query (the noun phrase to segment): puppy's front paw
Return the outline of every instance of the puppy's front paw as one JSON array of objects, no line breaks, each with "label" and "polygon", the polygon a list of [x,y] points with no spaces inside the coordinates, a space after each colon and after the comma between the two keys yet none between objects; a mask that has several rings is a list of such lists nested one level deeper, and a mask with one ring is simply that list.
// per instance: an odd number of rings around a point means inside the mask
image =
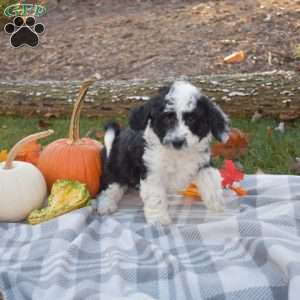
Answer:
[{"label": "puppy's front paw", "polygon": [[113,200],[110,198],[104,193],[102,194],[100,194],[96,201],[97,201],[96,209],[99,214],[102,215],[110,214],[116,211],[117,209],[117,205],[114,200]]},{"label": "puppy's front paw", "polygon": [[212,191],[208,193],[205,193],[205,195],[202,195],[203,200],[208,209],[215,211],[220,212],[224,211],[224,201],[223,194],[222,190],[215,190],[217,191]]},{"label": "puppy's front paw", "polygon": [[167,225],[172,223],[171,217],[167,211],[149,211],[145,209],[145,216],[147,223],[152,224],[156,224]]}]

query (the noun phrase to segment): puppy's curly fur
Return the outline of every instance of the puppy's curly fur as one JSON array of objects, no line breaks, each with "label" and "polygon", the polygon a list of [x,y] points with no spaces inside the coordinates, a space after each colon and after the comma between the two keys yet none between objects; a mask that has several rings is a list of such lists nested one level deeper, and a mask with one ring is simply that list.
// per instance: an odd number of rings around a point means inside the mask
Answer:
[{"label": "puppy's curly fur", "polygon": [[154,223],[169,224],[171,220],[168,211],[168,194],[177,192],[193,181],[200,188],[203,200],[209,209],[222,210],[223,206],[221,179],[219,172],[211,166],[210,144],[212,136],[221,141],[225,141],[228,137],[228,118],[217,105],[201,94],[196,87],[185,81],[176,81],[169,87],[161,89],[159,95],[150,99],[147,103],[133,110],[129,119],[129,127],[123,130],[115,123],[108,124],[106,128],[105,141],[105,148],[103,152],[104,165],[102,183],[102,192],[98,198],[98,212],[102,214],[111,213],[116,210],[118,204],[127,188],[140,186],[140,195],[144,203],[144,211],[147,222]]}]

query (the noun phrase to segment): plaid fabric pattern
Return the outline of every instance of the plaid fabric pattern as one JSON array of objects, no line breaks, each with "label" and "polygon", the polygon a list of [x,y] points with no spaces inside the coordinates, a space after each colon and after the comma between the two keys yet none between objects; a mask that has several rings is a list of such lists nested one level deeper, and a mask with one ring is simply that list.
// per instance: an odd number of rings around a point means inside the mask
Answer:
[{"label": "plaid fabric pattern", "polygon": [[87,300],[100,299],[110,300],[131,299],[141,300],[166,299],[178,300],[191,299],[230,300],[257,299],[261,300],[284,299],[298,300],[300,295],[300,176],[281,176],[261,175],[246,177],[242,185],[250,192],[248,196],[241,199],[229,198],[228,208],[222,215],[209,213],[200,202],[182,205],[175,200],[170,209],[174,224],[167,226],[151,225],[145,224],[142,207],[134,194],[127,196],[122,203],[121,209],[111,216],[101,217],[93,213],[91,207],[81,209],[40,225],[32,226],[24,224],[0,223],[0,290],[6,300],[39,299],[83,299]]}]

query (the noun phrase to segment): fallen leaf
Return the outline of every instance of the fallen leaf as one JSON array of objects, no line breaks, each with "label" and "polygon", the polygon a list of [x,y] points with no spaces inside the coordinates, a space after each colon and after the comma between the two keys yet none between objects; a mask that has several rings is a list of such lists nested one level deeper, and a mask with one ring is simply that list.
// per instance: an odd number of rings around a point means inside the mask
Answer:
[{"label": "fallen leaf", "polygon": [[232,189],[237,195],[242,197],[248,195],[247,191],[243,188],[241,187],[230,187],[230,189]]},{"label": "fallen leaf", "polygon": [[0,150],[0,162],[6,161],[8,154],[8,152],[5,148],[4,150]]},{"label": "fallen leaf", "polygon": [[238,63],[244,61],[246,57],[246,55],[244,51],[238,51],[240,52],[235,52],[232,54],[224,58],[224,62],[226,63],[230,63],[230,64],[234,63]]},{"label": "fallen leaf", "polygon": [[224,165],[221,170],[220,168],[220,173],[223,179],[222,182],[223,187],[227,187],[232,185],[235,182],[241,181],[244,177],[244,173],[237,169],[232,160],[226,160],[224,161]]},{"label": "fallen leaf", "polygon": [[229,134],[229,138],[227,142],[223,144],[224,143],[217,143],[212,146],[212,156],[214,157],[221,156],[225,158],[226,159],[232,160],[236,160],[246,152],[248,147],[248,136],[240,130],[236,128],[232,128]]},{"label": "fallen leaf", "polygon": [[198,190],[196,185],[193,183],[191,184],[182,192],[181,193],[183,196],[192,198],[197,199],[199,199],[200,201],[201,196]]},{"label": "fallen leaf", "polygon": [[[222,177],[223,178],[222,183],[223,188],[229,188],[234,191],[237,195],[242,196],[243,196],[247,195],[247,191],[238,185],[239,181],[243,180],[244,176],[244,173],[239,170],[235,165],[232,160],[225,160],[224,163],[223,167],[220,169],[220,173]],[[201,194],[198,189],[196,185],[197,184],[191,183],[185,190],[180,192],[181,195],[191,198],[195,200],[201,200]]]},{"label": "fallen leaf", "polygon": [[279,132],[283,134],[284,132],[285,134],[285,123],[284,122],[280,122],[278,126],[274,128],[274,130]]}]

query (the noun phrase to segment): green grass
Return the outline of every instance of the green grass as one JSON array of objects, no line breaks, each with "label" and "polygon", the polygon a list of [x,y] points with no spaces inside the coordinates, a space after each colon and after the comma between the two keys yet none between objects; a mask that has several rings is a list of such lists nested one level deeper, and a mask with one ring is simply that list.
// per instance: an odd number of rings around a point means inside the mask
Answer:
[{"label": "green grass", "polygon": [[[275,127],[277,123],[273,120],[265,119],[253,123],[248,119],[232,119],[232,126],[240,129],[248,133],[250,140],[249,148],[247,153],[240,161],[244,168],[246,173],[250,174],[256,172],[258,168],[267,173],[278,174],[292,174],[290,167],[291,162],[297,157],[300,157],[300,122],[290,125],[286,127],[286,133],[282,134],[275,132],[269,137],[267,131],[267,126]],[[29,134],[39,131],[38,124],[38,118],[27,118],[6,117],[0,116],[0,149],[9,148],[21,138]],[[51,128],[55,129],[55,134],[47,139],[41,140],[41,144],[46,144],[53,140],[67,136],[69,123],[68,119],[50,119]],[[93,119],[81,118],[81,132],[83,137],[91,128],[102,130],[102,122],[97,119]]]},{"label": "green grass", "polygon": [[269,126],[274,128],[278,124],[273,120],[260,120],[254,123],[247,119],[235,119],[231,122],[233,126],[239,128],[248,133],[250,140],[249,148],[247,154],[240,160],[245,169],[245,173],[252,173],[256,172],[258,168],[262,170],[266,173],[277,174],[292,174],[290,168],[291,164],[295,159],[295,157],[300,157],[300,122],[294,123],[296,124],[286,126],[286,132],[282,134],[278,132],[274,132],[271,136],[268,135],[267,128]]}]

